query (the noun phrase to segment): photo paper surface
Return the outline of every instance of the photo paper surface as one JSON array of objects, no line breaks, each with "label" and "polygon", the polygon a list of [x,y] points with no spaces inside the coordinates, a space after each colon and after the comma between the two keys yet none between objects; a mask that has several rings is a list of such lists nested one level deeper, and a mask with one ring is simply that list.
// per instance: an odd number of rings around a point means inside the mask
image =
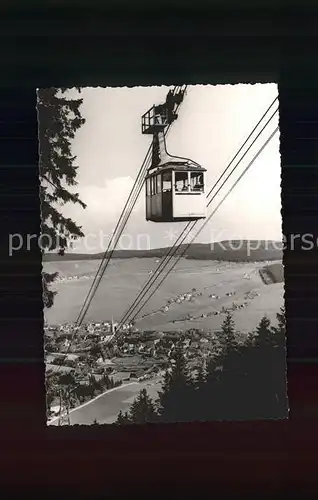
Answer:
[{"label": "photo paper surface", "polygon": [[108,424],[122,425],[171,422],[226,421],[288,418],[286,371],[283,248],[279,139],[278,90],[276,84],[234,85],[187,85],[167,87],[38,89],[40,199],[42,216],[40,244],[43,255],[43,285],[47,420],[49,426]]}]

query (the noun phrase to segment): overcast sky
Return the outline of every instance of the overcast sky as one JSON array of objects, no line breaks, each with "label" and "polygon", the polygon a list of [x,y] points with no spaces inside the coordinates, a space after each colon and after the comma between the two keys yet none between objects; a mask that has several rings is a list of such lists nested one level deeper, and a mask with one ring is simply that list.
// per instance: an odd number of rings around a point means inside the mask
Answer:
[{"label": "overcast sky", "polygon": [[[93,253],[106,250],[110,235],[123,208],[151,141],[151,136],[141,134],[141,115],[154,104],[164,102],[168,87],[148,87],[124,88],[86,88],[82,90],[83,103],[81,112],[87,123],[77,132],[72,148],[73,153],[77,156],[78,174],[78,185],[76,190],[87,205],[86,210],[74,205],[63,206],[63,212],[74,219],[82,228],[88,239],[76,243],[74,251]],[[277,94],[277,84],[190,86],[180,110],[179,117],[167,135],[167,148],[170,153],[191,158],[207,169],[206,183],[209,190]],[[282,240],[281,219],[279,133],[274,138],[207,225],[196,241],[209,243],[226,239],[267,239]],[[145,194],[143,189],[138,202],[124,232],[125,236],[120,241],[119,248],[153,248],[171,245],[187,223],[162,224],[145,221]],[[231,186],[255,153],[278,124],[278,115],[262,135],[235,173],[211,205],[212,209]],[[176,229],[172,240],[171,228]]]}]

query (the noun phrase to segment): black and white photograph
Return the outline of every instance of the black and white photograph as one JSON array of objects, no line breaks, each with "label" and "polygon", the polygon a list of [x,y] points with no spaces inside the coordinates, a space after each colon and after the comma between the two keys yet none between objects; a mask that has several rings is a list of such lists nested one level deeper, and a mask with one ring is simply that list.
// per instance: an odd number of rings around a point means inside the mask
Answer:
[{"label": "black and white photograph", "polygon": [[[37,89],[40,197],[42,223],[39,244],[42,254],[42,269],[47,426],[114,424],[118,426],[203,421],[239,421],[288,418],[285,339],[284,276],[283,260],[284,242],[281,211],[281,174],[278,89],[276,84],[184,85],[177,86],[52,88]],[[11,240],[11,253],[19,247],[19,241]]]}]

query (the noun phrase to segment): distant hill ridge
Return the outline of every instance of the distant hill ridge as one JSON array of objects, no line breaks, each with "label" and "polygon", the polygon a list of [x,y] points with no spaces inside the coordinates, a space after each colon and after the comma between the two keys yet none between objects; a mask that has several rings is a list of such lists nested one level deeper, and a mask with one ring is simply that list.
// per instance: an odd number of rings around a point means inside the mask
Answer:
[{"label": "distant hill ridge", "polygon": [[[252,240],[225,240],[227,241],[218,242],[211,244],[200,243],[192,244],[185,252],[184,257],[188,259],[207,260],[234,261],[238,262],[259,261],[281,260],[283,255],[282,246],[282,242],[267,240],[260,241]],[[171,247],[160,248],[148,250],[114,250],[112,258],[122,259],[133,258],[159,258],[165,256]],[[93,254],[71,253],[65,253],[63,257],[55,253],[48,253],[44,255],[43,260],[47,262],[62,261],[87,260],[98,260],[104,258],[104,252]],[[187,244],[182,244],[174,256],[177,256],[185,250]]]}]

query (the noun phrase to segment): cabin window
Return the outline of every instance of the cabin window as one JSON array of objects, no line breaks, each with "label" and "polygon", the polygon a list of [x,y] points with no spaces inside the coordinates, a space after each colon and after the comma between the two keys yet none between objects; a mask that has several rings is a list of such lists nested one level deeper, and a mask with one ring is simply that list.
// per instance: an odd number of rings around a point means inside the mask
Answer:
[{"label": "cabin window", "polygon": [[165,192],[171,192],[172,190],[172,173],[170,172],[166,172],[162,174],[162,191]]},{"label": "cabin window", "polygon": [[198,191],[202,192],[204,189],[203,173],[197,172],[191,172],[190,175],[190,187],[191,191]]},{"label": "cabin window", "polygon": [[189,179],[188,172],[175,172],[175,189],[177,192],[181,192],[188,191],[189,185]]},{"label": "cabin window", "polygon": [[160,194],[161,192],[161,174],[158,174],[157,177],[157,194]]},{"label": "cabin window", "polygon": [[151,179],[149,178],[147,178],[146,183],[146,195],[149,196],[151,195]]},{"label": "cabin window", "polygon": [[156,193],[156,179],[155,177],[151,177],[151,195],[155,195]]}]

